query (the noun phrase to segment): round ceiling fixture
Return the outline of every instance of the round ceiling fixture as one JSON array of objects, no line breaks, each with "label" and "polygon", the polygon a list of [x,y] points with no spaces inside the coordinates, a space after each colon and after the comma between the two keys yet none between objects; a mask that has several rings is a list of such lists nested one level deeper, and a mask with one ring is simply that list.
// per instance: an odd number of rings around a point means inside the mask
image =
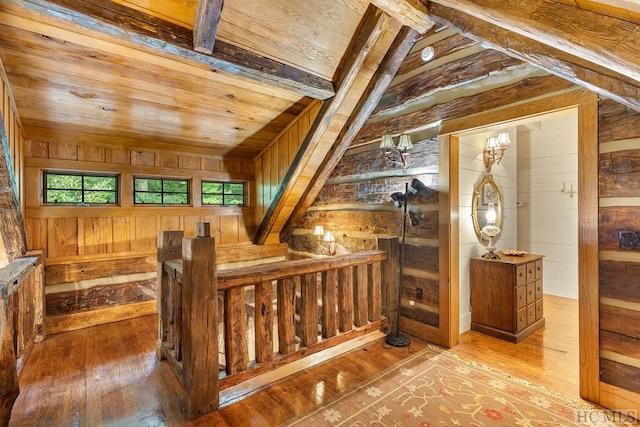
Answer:
[{"label": "round ceiling fixture", "polygon": [[431,46],[426,46],[421,52],[421,59],[426,62],[431,60],[434,56],[435,52],[434,48]]}]

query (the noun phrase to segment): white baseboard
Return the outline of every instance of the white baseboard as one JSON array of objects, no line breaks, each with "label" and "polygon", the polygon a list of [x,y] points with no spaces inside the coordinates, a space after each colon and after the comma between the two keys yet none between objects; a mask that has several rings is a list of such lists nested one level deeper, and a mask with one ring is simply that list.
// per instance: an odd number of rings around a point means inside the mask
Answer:
[{"label": "white baseboard", "polygon": [[470,324],[471,326],[471,313],[468,313],[461,315],[459,319],[460,324],[459,325],[459,333],[461,334],[470,330],[471,329]]}]

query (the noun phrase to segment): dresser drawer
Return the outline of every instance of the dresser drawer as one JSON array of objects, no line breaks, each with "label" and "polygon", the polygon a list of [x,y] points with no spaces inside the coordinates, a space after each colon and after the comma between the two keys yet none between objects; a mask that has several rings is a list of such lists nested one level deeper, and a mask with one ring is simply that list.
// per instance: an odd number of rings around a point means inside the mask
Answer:
[{"label": "dresser drawer", "polygon": [[517,311],[516,322],[516,331],[520,331],[527,327],[527,307],[525,306]]},{"label": "dresser drawer", "polygon": [[543,276],[542,264],[542,260],[538,260],[536,261],[535,262],[535,280],[542,280]]},{"label": "dresser drawer", "polygon": [[527,286],[521,286],[516,289],[516,309],[520,309],[526,306],[527,304]]},{"label": "dresser drawer", "polygon": [[526,264],[521,264],[523,265],[518,265],[516,268],[516,286],[518,287],[526,284],[527,283],[526,276]]},{"label": "dresser drawer", "polygon": [[530,325],[534,323],[536,319],[536,305],[534,302],[533,304],[529,304],[527,307],[527,325]]},{"label": "dresser drawer", "polygon": [[527,304],[531,304],[535,302],[536,300],[536,284],[534,283],[528,283],[526,287],[526,302]]},{"label": "dresser drawer", "polygon": [[535,316],[535,320],[538,320],[542,318],[543,316],[543,300],[541,299],[536,301],[535,306],[536,313]]},{"label": "dresser drawer", "polygon": [[536,264],[535,262],[530,262],[526,264],[526,283],[529,283],[534,281],[535,280]]},{"label": "dresser drawer", "polygon": [[543,298],[543,291],[542,280],[537,280],[535,284],[535,299],[538,300]]}]

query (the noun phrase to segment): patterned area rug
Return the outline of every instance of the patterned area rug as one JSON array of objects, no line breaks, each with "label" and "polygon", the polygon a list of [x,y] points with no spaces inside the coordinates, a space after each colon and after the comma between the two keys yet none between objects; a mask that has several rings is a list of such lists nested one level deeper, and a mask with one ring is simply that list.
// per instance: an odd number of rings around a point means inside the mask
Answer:
[{"label": "patterned area rug", "polygon": [[473,362],[464,360],[446,351],[431,346],[414,355],[397,366],[355,389],[345,393],[335,400],[289,422],[288,425],[305,426],[484,426],[518,426],[531,427],[554,426],[617,425],[608,423],[601,412],[580,401],[573,401],[562,395],[548,391]]}]

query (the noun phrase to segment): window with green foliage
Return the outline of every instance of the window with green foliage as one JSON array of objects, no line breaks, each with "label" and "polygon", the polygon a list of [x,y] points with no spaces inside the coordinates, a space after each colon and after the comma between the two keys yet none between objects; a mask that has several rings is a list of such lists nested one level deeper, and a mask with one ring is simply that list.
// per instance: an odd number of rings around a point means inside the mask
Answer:
[{"label": "window with green foliage", "polygon": [[44,203],[59,204],[116,204],[118,201],[118,175],[52,172],[44,171]]},{"label": "window with green foliage", "polygon": [[183,204],[189,204],[190,200],[189,195],[189,181],[184,179],[148,178],[134,177],[134,204],[158,204],[162,205]]},{"label": "window with green foliage", "polygon": [[202,205],[242,206],[246,204],[245,183],[239,182],[220,182],[202,181]]}]

